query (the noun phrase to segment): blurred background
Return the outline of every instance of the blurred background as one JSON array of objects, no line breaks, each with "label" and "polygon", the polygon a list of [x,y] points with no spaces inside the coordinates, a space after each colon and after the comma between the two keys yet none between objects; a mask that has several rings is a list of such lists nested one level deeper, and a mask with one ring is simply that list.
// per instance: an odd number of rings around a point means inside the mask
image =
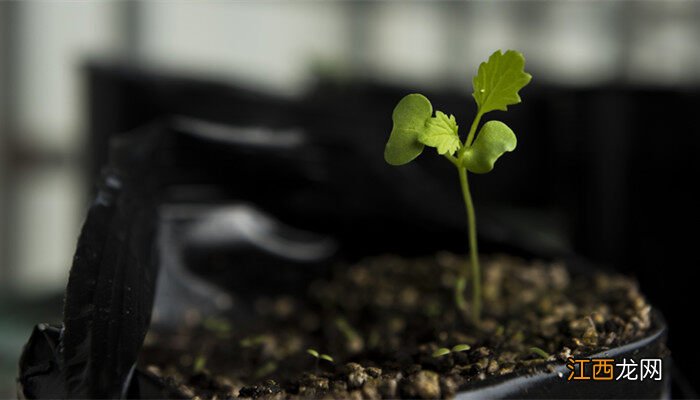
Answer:
[{"label": "blurred background", "polygon": [[[700,99],[700,1],[440,2],[281,2],[271,1],[229,2],[87,2],[1,1],[0,6],[0,397],[13,397],[17,359],[34,323],[61,321],[62,297],[78,234],[90,200],[91,186],[102,155],[105,115],[117,118],[104,109],[105,81],[134,73],[146,75],[151,82],[175,77],[251,90],[288,101],[322,99],[348,92],[362,108],[364,98],[388,97],[375,113],[381,132],[390,125],[390,108],[407,91],[443,94],[446,99],[469,98],[475,67],[496,49],[516,49],[524,53],[534,82],[521,93],[524,103],[503,119],[512,122],[521,144],[514,163],[477,184],[475,195],[481,212],[508,221],[509,228],[533,233],[529,239],[558,252],[573,252],[639,278],[643,290],[670,320],[671,344],[678,365],[687,377],[698,371],[687,314],[698,303],[693,291],[698,274],[696,194],[699,134],[694,118]],[[463,101],[447,112],[472,116]],[[694,393],[679,372],[678,393]]]}]

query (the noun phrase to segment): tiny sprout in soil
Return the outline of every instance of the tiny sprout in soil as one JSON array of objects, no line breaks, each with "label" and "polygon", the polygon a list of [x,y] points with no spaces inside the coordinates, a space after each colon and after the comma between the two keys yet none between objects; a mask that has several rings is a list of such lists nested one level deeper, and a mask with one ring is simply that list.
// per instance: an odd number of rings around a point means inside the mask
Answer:
[{"label": "tiny sprout in soil", "polygon": [[318,360],[323,360],[327,361],[331,363],[334,363],[334,359],[330,356],[327,354],[322,354],[317,351],[317,350],[310,348],[306,350],[308,354],[315,358],[318,364]]},{"label": "tiny sprout in soil", "polygon": [[471,349],[471,347],[467,344],[458,344],[451,348],[453,349],[444,348],[440,348],[436,350],[431,355],[435,358],[441,357],[449,354],[452,353],[462,352]]},{"label": "tiny sprout in soil", "polygon": [[[509,50],[503,53],[499,50],[493,53],[488,60],[480,65],[477,74],[473,79],[473,96],[477,104],[476,115],[464,140],[460,139],[457,122],[454,116],[437,111],[433,117],[433,109],[429,100],[421,94],[409,94],[399,101],[392,114],[393,127],[383,155],[388,164],[397,166],[407,164],[421,154],[425,146],[433,147],[457,169],[467,216],[472,286],[472,298],[471,315],[474,323],[479,325],[481,309],[481,275],[477,246],[475,212],[468,181],[468,172],[482,174],[491,171],[500,156],[515,149],[517,142],[516,136],[507,125],[499,121],[489,121],[483,124],[477,133],[482,116],[488,112],[497,110],[506,111],[507,107],[521,102],[518,92],[531,81],[531,76],[524,71],[525,58],[517,51]],[[467,308],[464,299],[468,273],[466,264],[454,286],[456,306],[464,312]]]},{"label": "tiny sprout in soil", "polygon": [[532,353],[537,355],[545,360],[549,359],[551,356],[551,355],[542,349],[538,347],[531,347],[530,350]]},{"label": "tiny sprout in soil", "polygon": [[206,364],[206,357],[202,355],[198,355],[200,356],[197,356],[193,364],[193,371],[195,374],[203,372],[205,368]]}]

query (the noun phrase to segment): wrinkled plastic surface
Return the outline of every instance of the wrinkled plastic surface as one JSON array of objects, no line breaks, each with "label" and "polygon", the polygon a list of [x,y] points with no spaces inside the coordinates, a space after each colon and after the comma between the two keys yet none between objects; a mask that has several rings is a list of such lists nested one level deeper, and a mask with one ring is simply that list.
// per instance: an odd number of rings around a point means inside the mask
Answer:
[{"label": "wrinkled plastic surface", "polygon": [[125,135],[113,144],[109,167],[105,169],[99,184],[98,191],[80,235],[66,291],[64,314],[64,330],[61,341],[63,369],[66,395],[71,398],[124,397],[124,385],[132,370],[150,322],[158,263],[155,245],[155,198],[158,186],[157,170],[152,167],[163,132],[157,129],[148,129]]},{"label": "wrinkled plastic surface", "polygon": [[[62,327],[39,324],[34,329],[26,346],[20,362],[20,376],[18,382],[18,394],[21,398],[36,399],[72,398],[65,391],[64,372],[61,366],[63,362],[60,348]],[[187,397],[149,373],[136,369],[135,368],[122,395],[126,398],[157,399],[183,399]]]},{"label": "wrinkled plastic surface", "polygon": [[[327,236],[315,234],[287,226],[249,203],[200,205],[186,204],[171,204],[160,207],[159,234],[158,240],[161,251],[161,269],[159,273],[152,326],[161,330],[174,329],[186,323],[186,310],[196,310],[201,319],[226,313],[228,319],[237,316],[235,323],[243,323],[252,316],[251,297],[263,292],[274,293],[288,293],[303,290],[302,286],[327,271],[338,246],[334,240]],[[211,259],[225,259],[220,267],[212,266]]]}]

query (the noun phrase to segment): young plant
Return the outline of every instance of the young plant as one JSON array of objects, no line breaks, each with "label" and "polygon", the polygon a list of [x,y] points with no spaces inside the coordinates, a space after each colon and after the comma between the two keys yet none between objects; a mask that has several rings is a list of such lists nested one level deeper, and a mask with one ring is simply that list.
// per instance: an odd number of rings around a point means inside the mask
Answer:
[{"label": "young plant", "polygon": [[195,359],[193,365],[193,372],[196,374],[202,373],[205,370],[207,358],[203,355],[198,355]]},{"label": "young plant", "polygon": [[331,363],[334,363],[334,359],[330,356],[327,354],[323,354],[319,353],[316,349],[310,348],[306,350],[308,354],[315,358],[315,370],[318,371],[319,363],[320,360],[324,360]]},{"label": "young plant", "polygon": [[347,348],[352,352],[357,352],[361,351],[364,346],[364,341],[362,337],[349,323],[346,319],[342,317],[335,318],[335,325],[338,330],[342,333],[346,340],[347,344]]},{"label": "young plant", "polygon": [[439,348],[432,353],[432,357],[437,358],[447,355],[447,354],[461,352],[469,350],[471,347],[467,344],[458,344],[451,348],[453,349],[443,348]]},{"label": "young plant", "polygon": [[230,322],[224,319],[214,317],[210,317],[203,320],[203,327],[207,330],[215,334],[219,337],[224,338],[229,337],[232,330]]},{"label": "young plant", "polygon": [[545,360],[548,360],[551,356],[551,355],[542,349],[538,347],[533,347],[535,346],[531,347],[530,348],[530,352],[536,355]]},{"label": "young plant", "polygon": [[[503,54],[500,50],[493,53],[488,60],[480,65],[477,74],[473,79],[473,96],[477,104],[477,112],[464,141],[460,139],[457,122],[454,117],[437,110],[433,117],[433,109],[429,100],[421,94],[409,94],[399,101],[392,114],[393,128],[385,148],[384,157],[388,164],[396,166],[407,164],[421,154],[425,146],[433,147],[457,169],[467,216],[472,286],[472,317],[475,324],[479,324],[481,309],[481,275],[477,246],[475,212],[468,181],[468,172],[483,174],[492,170],[497,159],[502,155],[515,149],[517,141],[513,131],[504,123],[497,121],[487,121],[477,132],[482,116],[488,112],[497,110],[506,111],[508,106],[522,102],[517,92],[530,82],[532,76],[524,71],[525,59],[521,53],[509,49]],[[467,310],[464,298],[468,272],[466,264],[455,284],[455,303],[461,311]]]}]

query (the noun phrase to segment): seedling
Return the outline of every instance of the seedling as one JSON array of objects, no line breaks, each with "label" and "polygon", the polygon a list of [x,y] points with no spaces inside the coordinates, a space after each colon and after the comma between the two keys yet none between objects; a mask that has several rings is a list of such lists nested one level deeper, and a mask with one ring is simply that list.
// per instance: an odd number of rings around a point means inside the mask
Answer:
[{"label": "seedling", "polygon": [[204,328],[220,337],[224,338],[229,336],[232,329],[229,321],[219,318],[212,317],[204,319],[203,324]]},{"label": "seedling", "polygon": [[206,357],[202,355],[198,355],[195,359],[193,365],[193,373],[198,374],[204,371],[206,364]]},{"label": "seedling", "polygon": [[551,355],[542,349],[538,347],[533,347],[535,346],[531,347],[530,348],[530,352],[544,359],[545,360],[549,359],[551,356]]},{"label": "seedling", "polygon": [[255,371],[255,372],[254,376],[259,379],[260,378],[264,377],[271,374],[276,371],[278,367],[276,362],[272,361],[268,361]]},{"label": "seedling", "polygon": [[471,347],[467,344],[458,344],[451,348],[453,349],[444,348],[440,348],[436,350],[432,353],[433,358],[437,358],[453,353],[461,352],[469,350]]},{"label": "seedling", "polygon": [[[397,166],[409,163],[421,154],[425,146],[433,147],[457,169],[467,216],[473,298],[472,303],[472,317],[475,324],[479,324],[481,309],[481,273],[479,264],[474,207],[468,181],[468,172],[482,174],[491,171],[500,156],[515,149],[517,142],[516,136],[506,124],[498,121],[489,121],[483,124],[477,133],[482,116],[493,110],[507,111],[507,106],[522,102],[517,92],[530,82],[532,76],[524,71],[525,59],[520,52],[509,50],[502,54],[500,50],[493,53],[488,60],[480,65],[477,74],[473,79],[473,96],[477,104],[477,112],[464,141],[460,139],[457,122],[454,116],[437,111],[433,117],[433,109],[429,100],[421,94],[409,94],[399,101],[392,114],[393,126],[384,154],[385,162]],[[456,306],[462,311],[466,310],[464,294],[467,283],[468,270],[466,264],[454,285]]]},{"label": "seedling", "polygon": [[361,350],[364,346],[364,342],[362,338],[358,332],[352,327],[346,319],[342,317],[335,318],[335,325],[338,330],[343,334],[347,342],[347,347],[352,351],[356,352]]},{"label": "seedling", "polygon": [[239,343],[241,347],[248,348],[249,348],[264,344],[267,340],[267,336],[263,335],[257,335],[255,336],[251,336],[241,339]]},{"label": "seedling", "polygon": [[334,359],[330,356],[326,354],[322,354],[320,353],[316,350],[312,348],[310,348],[306,350],[308,354],[315,358],[315,369],[318,370],[319,360],[323,360],[327,361],[331,363],[334,363]]}]

